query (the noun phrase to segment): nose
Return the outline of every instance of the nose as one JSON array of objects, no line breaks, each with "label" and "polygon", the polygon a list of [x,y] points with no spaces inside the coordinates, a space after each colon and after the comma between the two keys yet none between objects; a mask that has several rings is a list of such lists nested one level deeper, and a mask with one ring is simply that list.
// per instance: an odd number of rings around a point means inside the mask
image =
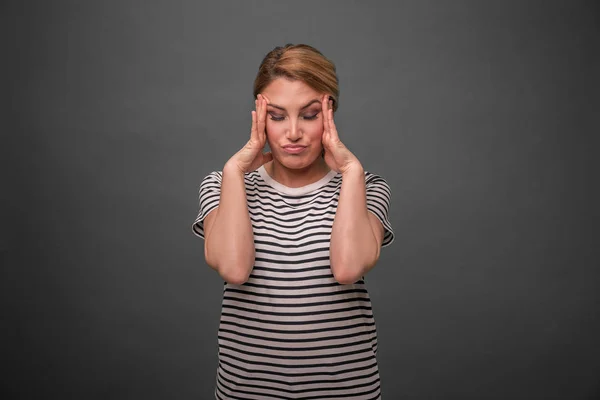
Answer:
[{"label": "nose", "polygon": [[291,141],[296,141],[302,137],[302,131],[298,125],[299,124],[295,121],[291,121],[290,125],[286,132],[286,138]]}]

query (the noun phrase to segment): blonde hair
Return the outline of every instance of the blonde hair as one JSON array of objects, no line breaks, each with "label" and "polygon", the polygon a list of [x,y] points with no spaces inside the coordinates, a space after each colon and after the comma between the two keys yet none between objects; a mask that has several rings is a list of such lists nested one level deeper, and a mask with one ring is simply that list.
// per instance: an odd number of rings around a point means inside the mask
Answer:
[{"label": "blonde hair", "polygon": [[333,101],[333,111],[337,110],[339,98],[339,82],[337,77],[335,65],[319,51],[311,46],[304,44],[288,44],[283,47],[280,46],[276,47],[265,56],[259,68],[259,70],[254,82],[254,89],[253,93],[255,98],[267,86],[274,80],[281,77],[293,80],[298,80],[302,81],[319,93],[327,93]]}]

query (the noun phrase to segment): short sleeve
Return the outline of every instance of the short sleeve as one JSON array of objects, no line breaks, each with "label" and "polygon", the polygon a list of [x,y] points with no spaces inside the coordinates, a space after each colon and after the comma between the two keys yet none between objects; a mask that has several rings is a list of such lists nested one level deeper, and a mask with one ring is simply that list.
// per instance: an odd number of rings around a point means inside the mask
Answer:
[{"label": "short sleeve", "polygon": [[198,206],[199,208],[197,216],[192,225],[192,229],[194,234],[204,239],[204,220],[208,214],[216,208],[219,204],[222,178],[222,172],[212,172],[203,179],[200,185],[198,197]]},{"label": "short sleeve", "polygon": [[386,247],[392,243],[394,239],[394,235],[392,227],[389,220],[389,212],[391,197],[391,189],[385,180],[380,176],[367,172],[365,177],[366,185],[367,209],[375,215],[381,222],[384,228],[384,236],[382,244],[382,247]]}]

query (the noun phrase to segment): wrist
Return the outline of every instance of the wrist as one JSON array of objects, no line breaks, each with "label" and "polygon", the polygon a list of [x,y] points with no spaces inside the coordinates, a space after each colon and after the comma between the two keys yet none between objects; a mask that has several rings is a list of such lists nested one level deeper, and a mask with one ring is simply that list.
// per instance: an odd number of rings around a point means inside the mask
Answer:
[{"label": "wrist", "polygon": [[226,162],[226,163],[223,168],[223,173],[229,175],[231,175],[244,176],[245,172],[240,168],[238,164],[234,158],[233,158]]},{"label": "wrist", "polygon": [[349,177],[353,176],[360,177],[364,177],[364,169],[360,163],[361,162],[353,162],[355,163],[350,164],[342,171],[340,171],[342,175],[342,177]]}]

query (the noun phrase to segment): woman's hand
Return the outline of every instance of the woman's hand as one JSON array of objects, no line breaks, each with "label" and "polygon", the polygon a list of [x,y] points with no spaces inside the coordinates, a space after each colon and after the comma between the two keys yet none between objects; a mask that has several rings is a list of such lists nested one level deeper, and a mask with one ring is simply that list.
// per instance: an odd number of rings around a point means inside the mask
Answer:
[{"label": "woman's hand", "polygon": [[267,104],[267,100],[259,93],[255,102],[255,110],[251,111],[252,117],[252,122],[250,139],[243,148],[234,155],[227,163],[235,165],[241,172],[246,173],[254,171],[266,163],[272,160],[272,152],[262,153],[266,143],[266,133],[265,128],[266,124]]},{"label": "woman's hand", "polygon": [[324,129],[322,137],[322,142],[325,152],[324,158],[329,168],[344,175],[349,171],[354,169],[361,170],[362,166],[359,161],[346,147],[340,140],[333,120],[333,115],[332,100],[330,100],[328,95],[324,95],[322,99],[322,110]]}]

